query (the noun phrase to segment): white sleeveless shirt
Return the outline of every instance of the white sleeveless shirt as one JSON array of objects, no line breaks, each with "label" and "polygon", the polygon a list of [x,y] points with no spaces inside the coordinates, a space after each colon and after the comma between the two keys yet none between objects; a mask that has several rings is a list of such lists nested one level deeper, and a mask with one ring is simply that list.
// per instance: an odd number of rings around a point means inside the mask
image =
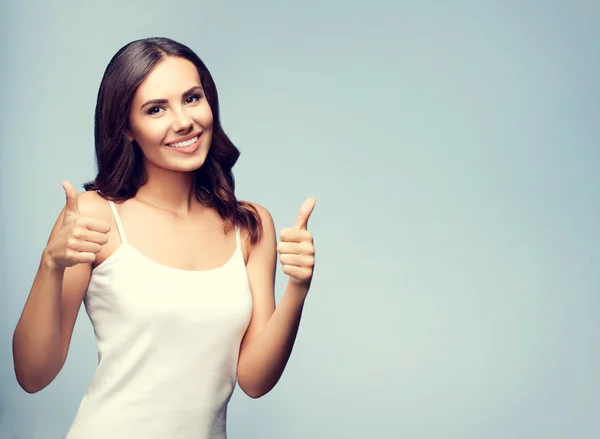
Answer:
[{"label": "white sleeveless shirt", "polygon": [[237,364],[241,340],[249,323],[252,307],[251,293],[241,246],[240,232],[236,227],[236,249],[228,262],[215,270],[191,271],[165,266],[147,257],[128,244],[115,204],[109,201],[122,243],[107,259],[93,270],[83,303],[94,328],[98,351],[98,366],[65,439],[226,439],[227,406],[237,382]]}]

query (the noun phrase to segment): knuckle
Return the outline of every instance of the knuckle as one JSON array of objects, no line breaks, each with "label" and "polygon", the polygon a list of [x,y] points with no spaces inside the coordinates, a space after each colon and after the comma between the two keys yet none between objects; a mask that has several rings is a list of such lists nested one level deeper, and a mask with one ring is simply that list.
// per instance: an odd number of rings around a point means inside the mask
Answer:
[{"label": "knuckle", "polygon": [[304,243],[303,244],[303,252],[309,255],[315,254],[314,253],[314,248],[312,244],[307,242],[306,242]]}]

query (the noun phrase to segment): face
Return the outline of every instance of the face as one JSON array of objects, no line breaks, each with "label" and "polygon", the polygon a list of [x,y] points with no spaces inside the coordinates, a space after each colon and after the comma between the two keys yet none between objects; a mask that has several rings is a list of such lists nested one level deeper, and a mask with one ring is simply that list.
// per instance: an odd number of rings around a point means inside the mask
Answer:
[{"label": "face", "polygon": [[144,154],[146,167],[150,173],[152,167],[184,172],[194,171],[202,166],[205,160],[211,143],[213,120],[212,111],[205,97],[197,70],[191,62],[183,58],[167,57],[154,68],[137,89],[132,104],[129,117],[129,128],[126,134],[130,141],[135,140]]}]

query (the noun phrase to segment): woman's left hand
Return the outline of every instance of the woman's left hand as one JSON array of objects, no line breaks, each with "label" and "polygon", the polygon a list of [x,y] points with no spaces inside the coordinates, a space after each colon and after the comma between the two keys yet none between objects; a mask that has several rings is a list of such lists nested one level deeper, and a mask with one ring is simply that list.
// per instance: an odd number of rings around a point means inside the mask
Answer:
[{"label": "woman's left hand", "polygon": [[311,197],[304,201],[300,209],[295,226],[291,228],[282,229],[280,236],[280,242],[277,248],[284,273],[288,275],[291,282],[299,286],[309,287],[312,279],[315,260],[315,252],[313,238],[312,234],[307,230],[307,226],[309,218],[316,204],[316,199]]}]

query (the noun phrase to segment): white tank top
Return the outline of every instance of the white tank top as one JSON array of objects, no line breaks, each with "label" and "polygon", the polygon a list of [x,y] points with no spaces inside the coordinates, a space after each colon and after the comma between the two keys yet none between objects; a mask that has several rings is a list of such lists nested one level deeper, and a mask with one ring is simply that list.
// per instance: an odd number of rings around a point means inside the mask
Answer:
[{"label": "white tank top", "polygon": [[215,270],[191,271],[165,266],[145,256],[128,244],[115,204],[109,201],[122,243],[107,259],[93,270],[83,303],[94,328],[98,351],[98,366],[65,439],[225,439],[227,406],[237,382],[237,363],[240,344],[251,317],[252,297],[241,247],[240,231],[236,227],[236,249],[229,261]]}]

